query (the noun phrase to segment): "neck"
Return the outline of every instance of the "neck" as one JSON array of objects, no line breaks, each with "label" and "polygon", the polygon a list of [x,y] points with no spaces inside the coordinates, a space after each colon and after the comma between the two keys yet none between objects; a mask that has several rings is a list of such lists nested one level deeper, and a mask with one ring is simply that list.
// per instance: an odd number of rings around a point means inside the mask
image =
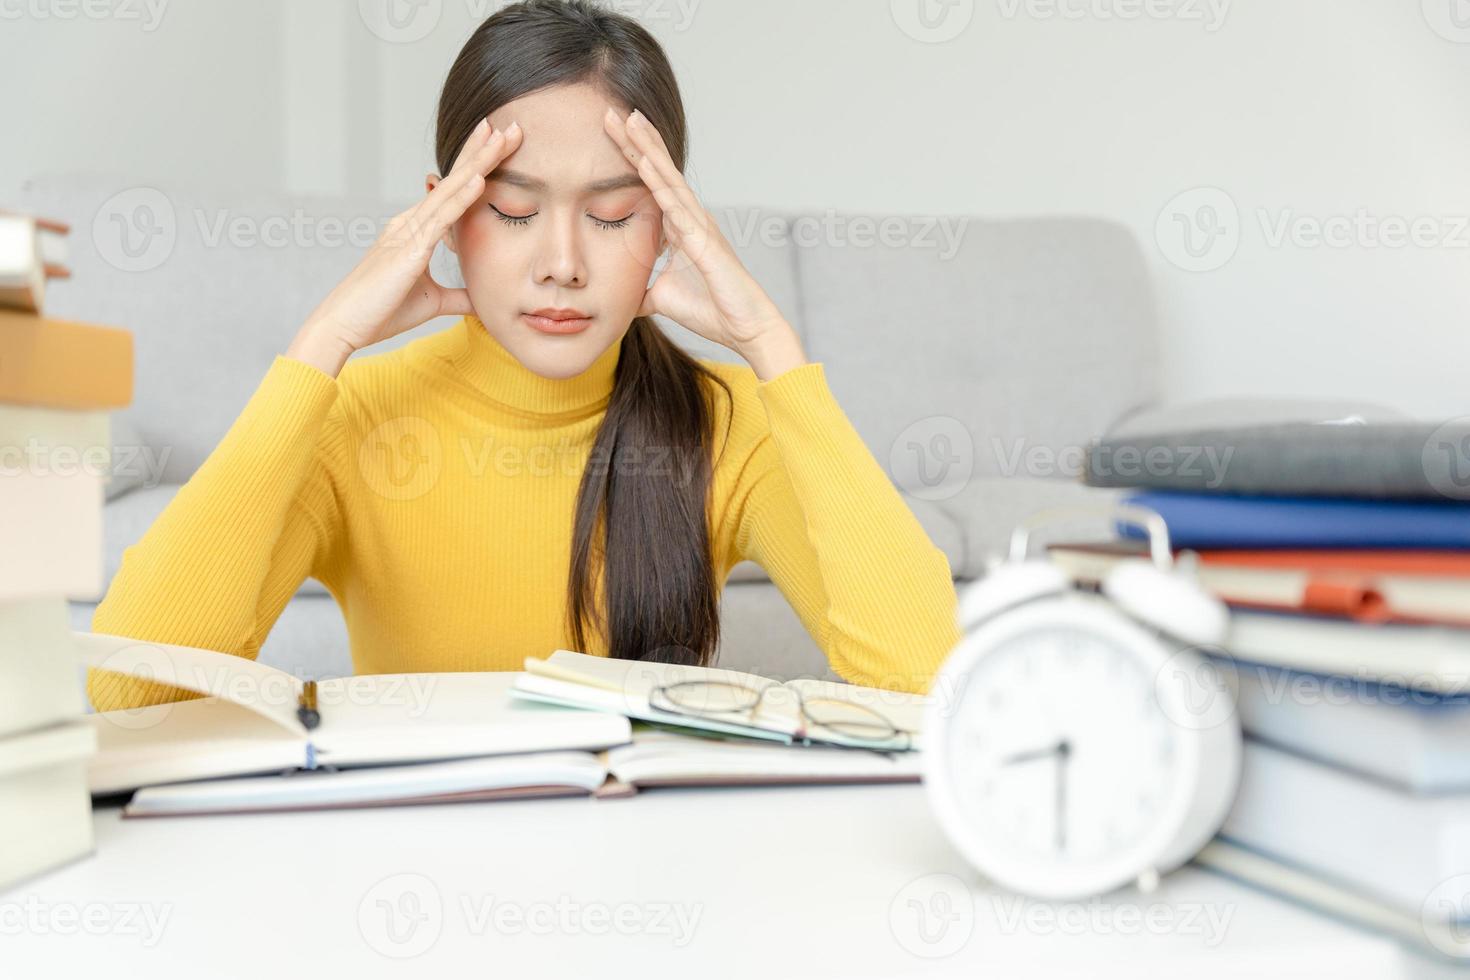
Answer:
[{"label": "neck", "polygon": [[520,363],[513,354],[489,333],[482,321],[470,314],[461,321],[452,360],[461,373],[479,390],[494,401],[524,414],[551,415],[594,412],[605,408],[612,390],[621,350],[621,338],[604,352],[583,372],[570,378],[556,379],[541,376]]}]

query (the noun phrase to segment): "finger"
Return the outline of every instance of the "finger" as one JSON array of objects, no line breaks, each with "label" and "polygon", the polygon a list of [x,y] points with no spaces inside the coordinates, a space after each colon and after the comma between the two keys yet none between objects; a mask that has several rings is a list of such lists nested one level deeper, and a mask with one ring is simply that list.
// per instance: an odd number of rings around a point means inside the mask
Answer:
[{"label": "finger", "polygon": [[[626,119],[609,107],[605,114],[604,122],[606,130],[627,159],[637,168],[641,160],[648,155],[633,139]],[[669,182],[660,174],[660,187]]]},{"label": "finger", "polygon": [[462,160],[457,160],[454,168],[436,186],[425,199],[437,205],[440,199],[453,196],[459,186],[472,180],[476,175],[483,177],[519,146],[521,131],[517,125],[505,130],[492,130],[483,143],[466,149],[470,151]]},{"label": "finger", "polygon": [[652,161],[656,169],[667,185],[675,190],[688,208],[699,209],[699,203],[697,197],[687,183],[682,173],[672,160],[656,128],[639,113],[635,111],[626,122],[625,129],[634,146]]},{"label": "finger", "polygon": [[664,232],[677,248],[686,254],[696,267],[704,269],[703,259],[711,252],[712,236],[703,211],[691,212],[674,188],[669,187],[660,174],[655,171],[651,159],[646,156],[639,161],[638,168],[640,175],[649,186],[658,205],[663,213]]},{"label": "finger", "polygon": [[429,209],[423,220],[438,238],[477,200],[483,191],[488,174],[521,145],[524,133],[518,124],[514,123],[506,130],[497,130],[486,144],[477,150],[465,165],[440,182],[425,200]]},{"label": "finger", "polygon": [[717,240],[723,243],[723,236],[710,214],[700,203],[698,198],[668,154],[658,130],[638,112],[624,123],[623,129],[636,154],[635,162],[641,178],[654,192],[655,199],[668,218],[665,223],[676,231],[669,236],[687,253],[697,268],[706,269],[705,259],[711,254],[711,247]]},{"label": "finger", "polygon": [[447,234],[449,228],[478,198],[483,191],[484,178],[477,173],[472,172],[467,175],[457,175],[457,189],[446,180],[435,187],[434,191],[411,209],[395,217],[380,240],[380,244],[411,255],[415,263],[424,263],[436,246]]},{"label": "finger", "polygon": [[458,169],[463,161],[479,147],[487,143],[493,132],[493,127],[489,121],[488,117],[482,117],[460,148],[450,168],[450,174]]}]

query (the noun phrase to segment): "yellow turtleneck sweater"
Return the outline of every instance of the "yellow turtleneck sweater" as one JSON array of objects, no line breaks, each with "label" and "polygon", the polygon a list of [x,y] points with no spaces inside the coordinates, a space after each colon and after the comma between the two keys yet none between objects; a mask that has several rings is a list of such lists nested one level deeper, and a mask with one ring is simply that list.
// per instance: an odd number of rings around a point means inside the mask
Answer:
[{"label": "yellow turtleneck sweater", "polygon": [[[279,355],[224,438],[136,544],[130,547],[92,621],[92,631],[255,656],[291,596],[308,575],[321,581],[345,613],[355,673],[521,669],[525,658],[571,647],[564,616],[575,496],[612,388],[621,344],[613,345],[583,373],[570,379],[544,379],[522,365],[471,316],[458,323],[391,351],[350,360],[336,379],[301,361]],[[722,399],[715,411],[715,447],[724,447],[713,470],[708,521],[718,583],[744,558],[766,569],[838,674],[854,683],[923,692],[959,638],[952,572],[841,410],[818,362],[800,365],[762,383],[749,367],[702,361],[732,386],[733,421]],[[87,691],[97,711],[196,697],[186,690],[91,669]],[[607,656],[601,636],[584,652]]]}]

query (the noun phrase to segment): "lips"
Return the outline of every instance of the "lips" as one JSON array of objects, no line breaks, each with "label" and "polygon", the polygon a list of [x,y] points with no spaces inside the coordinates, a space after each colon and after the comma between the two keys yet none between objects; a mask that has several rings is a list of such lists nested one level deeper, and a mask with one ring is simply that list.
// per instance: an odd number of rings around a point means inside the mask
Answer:
[{"label": "lips", "polygon": [[531,326],[541,332],[552,334],[571,334],[580,332],[590,326],[592,319],[588,313],[572,308],[543,308],[522,314],[523,319]]},{"label": "lips", "polygon": [[529,315],[541,317],[548,319],[559,320],[585,319],[591,316],[585,312],[574,308],[543,308],[527,312]]}]

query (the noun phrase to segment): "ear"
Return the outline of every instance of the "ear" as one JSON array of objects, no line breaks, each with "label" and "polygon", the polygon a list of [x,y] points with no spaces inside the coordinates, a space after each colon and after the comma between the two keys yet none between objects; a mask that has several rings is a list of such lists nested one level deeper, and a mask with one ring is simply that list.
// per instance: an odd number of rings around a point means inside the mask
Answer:
[{"label": "ear", "polygon": [[[449,251],[457,255],[457,249],[454,236],[455,232],[454,225],[451,225],[441,239]],[[427,174],[425,184],[426,194],[432,192],[437,185],[441,178],[432,172]]]}]

